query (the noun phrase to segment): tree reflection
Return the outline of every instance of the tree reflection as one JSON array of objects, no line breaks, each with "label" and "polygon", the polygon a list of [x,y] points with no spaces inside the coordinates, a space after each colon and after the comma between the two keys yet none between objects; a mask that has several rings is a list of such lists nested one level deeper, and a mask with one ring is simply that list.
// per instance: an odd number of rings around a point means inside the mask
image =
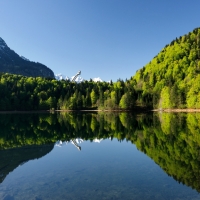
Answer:
[{"label": "tree reflection", "polygon": [[[76,141],[76,138],[93,141],[95,139],[117,138],[120,141],[125,140],[130,141],[137,146],[138,149],[146,154],[150,157],[169,175],[178,181],[190,186],[200,192],[200,137],[200,114],[192,113],[185,114],[183,113],[153,113],[145,114],[119,113],[101,113],[82,113],[64,112],[66,113],[44,114],[5,114],[0,115],[0,143],[1,153],[7,152],[14,148],[22,148],[35,145],[39,146],[44,145],[50,145],[54,144],[58,141]],[[24,159],[22,155],[19,160],[26,160],[33,159],[34,156]]]}]

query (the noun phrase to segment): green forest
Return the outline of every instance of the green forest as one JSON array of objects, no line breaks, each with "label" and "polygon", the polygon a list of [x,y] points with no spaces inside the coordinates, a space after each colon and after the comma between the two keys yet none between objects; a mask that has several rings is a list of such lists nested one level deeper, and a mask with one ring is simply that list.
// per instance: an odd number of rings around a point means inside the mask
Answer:
[{"label": "green forest", "polygon": [[200,191],[200,176],[199,172],[200,158],[200,115],[195,113],[190,113],[186,114],[182,113],[159,113],[139,114],[135,115],[128,112],[119,113],[97,112],[90,113],[64,112],[51,114],[41,113],[43,114],[12,114],[0,115],[0,149],[6,151],[13,148],[37,146],[42,148],[42,145],[50,145],[48,152],[53,148],[51,144],[55,144],[58,140],[65,141],[69,141],[73,139],[80,138],[91,141],[96,138],[101,139],[106,139],[110,138],[111,140],[115,138],[121,141],[125,140],[135,144],[138,149],[146,154],[151,158],[170,176],[171,176],[178,181]]},{"label": "green forest", "polygon": [[191,32],[174,40],[163,48],[147,65],[137,71],[130,79],[125,81],[120,79],[115,82],[102,82],[84,81],[80,83],[72,82],[64,80],[59,81],[52,78],[32,77],[28,77],[5,73],[0,74],[0,111],[15,110],[72,110],[77,110],[86,109],[93,110],[97,109],[102,110],[136,110],[157,108],[161,109],[172,108],[200,108],[200,28],[196,28]]},{"label": "green forest", "polygon": [[6,74],[0,74],[0,110],[39,110],[60,109],[64,110],[66,109],[70,110],[91,109],[134,109],[138,105],[144,108],[151,106],[150,104],[151,100],[151,97],[147,95],[143,96],[141,91],[136,91],[129,82],[130,81],[124,82],[123,80],[119,80],[114,83],[86,81],[79,83],[67,81],[63,80],[59,81],[50,78],[32,77],[26,77],[18,75]]},{"label": "green forest", "polygon": [[136,75],[132,77],[131,82],[132,84],[136,84],[133,88],[142,90],[142,95],[150,94],[153,98],[152,105],[155,108],[200,108],[200,28],[196,28],[191,32],[174,40],[169,44],[164,47],[146,66],[137,71]]}]

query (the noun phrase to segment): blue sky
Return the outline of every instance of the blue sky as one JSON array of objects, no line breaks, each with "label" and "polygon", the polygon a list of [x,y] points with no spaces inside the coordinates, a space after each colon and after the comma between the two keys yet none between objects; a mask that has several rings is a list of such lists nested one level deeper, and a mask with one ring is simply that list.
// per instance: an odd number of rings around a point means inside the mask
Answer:
[{"label": "blue sky", "polygon": [[135,74],[136,71],[147,64],[163,47],[174,39],[191,31],[195,28],[200,27],[200,0],[167,0],[163,1],[159,0],[64,0],[10,0],[6,1],[0,0],[0,22],[1,26],[0,37],[2,37],[10,48],[20,55],[22,55],[32,61],[39,62],[44,64],[53,70],[55,74],[61,73],[70,77],[76,74],[78,70],[83,71],[81,75],[84,79],[88,79],[98,77],[106,81],[111,80],[115,81],[119,78],[124,79],[128,79]]}]

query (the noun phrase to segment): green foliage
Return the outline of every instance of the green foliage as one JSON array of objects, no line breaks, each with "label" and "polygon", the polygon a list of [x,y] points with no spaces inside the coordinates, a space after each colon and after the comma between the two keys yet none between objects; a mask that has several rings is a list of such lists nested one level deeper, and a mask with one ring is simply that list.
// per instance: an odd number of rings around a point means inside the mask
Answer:
[{"label": "green foliage", "polygon": [[128,94],[129,93],[125,93],[122,97],[120,101],[120,105],[119,103],[120,108],[127,109],[129,108],[129,100],[130,102],[129,98],[130,98]]},{"label": "green foliage", "polygon": [[164,87],[161,92],[161,96],[160,103],[159,107],[162,108],[171,108],[172,107],[170,99],[170,88],[168,87]]},{"label": "green foliage", "polygon": [[97,100],[97,95],[94,90],[95,89],[93,89],[90,95],[91,97],[92,106],[93,105],[95,105]]},{"label": "green foliage", "polygon": [[192,87],[191,86],[187,94],[187,104],[188,108],[200,108],[200,91],[199,93],[200,89],[200,75],[199,76],[198,74],[196,79],[193,78],[191,81]]},{"label": "green foliage", "polygon": [[[199,98],[200,90],[198,85],[199,81],[200,65],[200,28],[198,28],[193,30],[193,32],[187,34],[171,42],[170,45],[166,45],[166,47],[162,49],[160,53],[156,56],[144,67],[142,69],[138,70],[136,74],[132,79],[136,83],[134,87],[137,91],[142,89],[144,93],[148,93],[154,97],[152,98],[157,100],[151,102],[153,107],[156,108],[160,107],[165,108],[200,108]],[[158,96],[161,99],[157,99]]]},{"label": "green foliage", "polygon": [[69,110],[92,109],[96,108],[109,110],[114,109],[119,109],[120,100],[122,103],[125,96],[126,98],[126,106],[121,106],[121,108],[127,109],[132,109],[136,106],[135,101],[139,96],[134,89],[132,84],[127,81],[126,84],[124,81],[120,80],[115,83],[99,82],[85,81],[81,83],[77,83],[66,81],[59,81],[52,79],[43,78],[39,77],[35,78],[20,76],[21,75],[4,74],[0,74],[0,94],[1,98],[0,103],[0,110],[52,110],[58,109]]}]

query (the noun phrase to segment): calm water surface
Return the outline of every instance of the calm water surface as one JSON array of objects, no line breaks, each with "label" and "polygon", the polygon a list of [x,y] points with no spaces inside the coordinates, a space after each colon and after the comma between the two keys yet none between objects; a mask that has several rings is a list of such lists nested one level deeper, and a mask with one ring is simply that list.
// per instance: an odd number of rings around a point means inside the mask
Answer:
[{"label": "calm water surface", "polygon": [[[191,125],[186,126],[188,115],[179,116],[175,115],[167,115],[162,118],[167,124],[159,124],[160,116],[148,116],[142,115],[138,116],[130,114],[117,115],[109,114],[105,115],[93,114],[66,114],[65,112],[64,116],[60,114],[49,114],[1,115],[0,117],[3,127],[0,132],[1,146],[0,157],[1,161],[0,170],[1,179],[0,188],[0,199],[8,200],[27,199],[41,200],[46,199],[200,199],[199,190],[199,160],[195,156],[199,156],[198,148],[199,150],[198,122],[194,133],[197,138],[194,145],[194,136],[193,138],[193,144],[188,137],[182,142],[180,138],[185,138],[183,130],[178,126],[180,133],[176,131],[177,125],[172,129],[173,123],[177,124],[178,119],[180,125],[184,130]],[[189,148],[190,152],[196,151],[194,153],[180,152],[174,157],[169,157],[173,154],[173,149],[181,150],[175,146],[182,146],[183,142],[185,149]],[[166,147],[164,146],[165,136],[173,141],[173,146],[167,146],[168,153],[165,152]],[[195,158],[183,161],[184,157],[192,156]],[[197,123],[200,116],[193,116]],[[188,147],[188,144],[196,146],[194,148]],[[186,170],[189,174],[185,175]]]}]

